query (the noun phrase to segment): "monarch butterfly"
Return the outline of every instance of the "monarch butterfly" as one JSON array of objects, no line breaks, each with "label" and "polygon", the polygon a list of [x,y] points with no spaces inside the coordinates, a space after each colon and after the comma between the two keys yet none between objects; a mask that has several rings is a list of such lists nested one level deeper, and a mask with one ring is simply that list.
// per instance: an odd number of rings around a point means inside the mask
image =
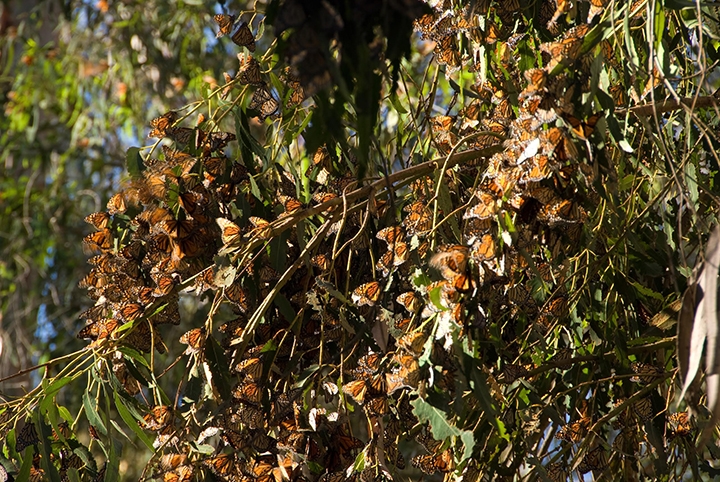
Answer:
[{"label": "monarch butterfly", "polygon": [[344,384],[342,389],[344,393],[350,396],[359,404],[364,404],[368,389],[368,384],[366,380],[362,379],[357,379]]},{"label": "monarch butterfly", "polygon": [[398,390],[404,388],[415,388],[415,386],[409,385],[406,381],[406,377],[405,377],[399,373],[385,373],[387,395],[390,396]]},{"label": "monarch butterfly", "polygon": [[104,274],[110,274],[118,272],[120,267],[121,260],[111,254],[107,253],[104,253],[99,255],[94,256],[88,260],[88,263],[96,267],[97,272]]},{"label": "monarch butterfly", "polygon": [[78,288],[82,289],[86,288],[90,290],[101,288],[107,284],[107,277],[103,274],[94,269],[92,269],[84,278],[80,280],[78,284]]},{"label": "monarch butterfly", "polygon": [[529,69],[523,72],[523,75],[528,84],[523,92],[528,93],[533,93],[544,89],[547,78],[547,73],[543,69],[533,68],[534,69]]},{"label": "monarch butterfly", "polygon": [[168,131],[171,130],[173,124],[177,121],[178,117],[178,113],[175,111],[170,111],[150,121],[150,126],[152,129],[148,136],[154,138],[161,138],[166,137]]},{"label": "monarch butterfly", "polygon": [[35,466],[31,466],[29,476],[28,482],[42,482],[46,480],[45,473],[44,469]]},{"label": "monarch butterfly", "polygon": [[256,357],[251,357],[253,358],[243,359],[235,366],[235,370],[240,373],[245,375],[252,380],[258,380],[261,378],[263,369],[263,364],[261,359]]},{"label": "monarch butterfly", "polygon": [[246,292],[242,287],[239,280],[235,280],[232,284],[224,288],[224,294],[227,299],[232,303],[238,307],[243,311],[247,311],[248,306],[247,303],[247,296]]},{"label": "monarch butterfly", "polygon": [[646,422],[652,419],[655,415],[652,404],[652,400],[648,397],[644,397],[636,401],[633,405],[633,410],[634,412],[642,422]]},{"label": "monarch butterfly", "polygon": [[263,82],[261,75],[260,66],[257,60],[250,55],[242,56],[238,55],[240,62],[240,66],[236,78],[239,83],[247,85],[261,85]]},{"label": "monarch butterfly", "polygon": [[460,54],[455,39],[453,35],[447,35],[438,41],[434,51],[435,53],[435,58],[438,64],[443,65],[448,65],[449,68],[458,67],[460,63]]},{"label": "monarch butterfly", "polygon": [[409,256],[408,244],[399,242],[394,245],[385,253],[381,257],[376,264],[376,269],[382,272],[383,277],[387,277],[392,268],[400,266],[406,262]]},{"label": "monarch butterfly", "polygon": [[605,451],[602,446],[599,446],[594,449],[586,453],[582,461],[578,466],[578,470],[583,474],[587,473],[594,470],[602,470],[608,465]]},{"label": "monarch butterfly", "polygon": [[[456,302],[459,296],[455,287],[446,280],[442,280],[431,283],[427,287],[427,292],[430,294],[436,291],[439,292],[441,305],[445,308],[450,308],[452,304]],[[428,303],[421,314],[422,317],[426,317],[438,311],[438,307],[435,306],[435,303]]]},{"label": "monarch butterfly", "polygon": [[562,427],[554,436],[558,439],[563,440],[568,442],[575,443],[582,441],[592,423],[592,419],[589,417],[584,417],[579,420],[568,424]]},{"label": "monarch butterfly", "polygon": [[327,271],[330,269],[332,262],[329,255],[324,253],[322,253],[312,257],[310,261],[312,265],[318,267],[323,271]]},{"label": "monarch butterfly", "polygon": [[256,47],[255,43],[255,39],[251,31],[247,22],[243,22],[232,36],[231,39],[235,44],[241,47],[246,47],[250,52],[254,52]]},{"label": "monarch butterfly", "polygon": [[[254,476],[259,477],[271,473],[277,464],[277,456],[273,454],[269,454],[267,455],[263,455],[256,457],[253,465],[252,472]],[[272,481],[276,480],[273,476]]]},{"label": "monarch butterfly", "polygon": [[414,20],[413,24],[414,30],[426,34],[431,33],[432,29],[436,22],[435,15],[427,13],[423,15],[423,16]]},{"label": "monarch butterfly", "polygon": [[260,453],[272,451],[276,450],[277,440],[274,438],[266,434],[265,430],[261,429],[251,429],[249,434],[250,436],[248,441],[251,446],[256,451]]},{"label": "monarch butterfly", "polygon": [[261,403],[263,395],[263,391],[257,383],[250,381],[244,381],[235,387],[232,393],[233,397],[245,403],[252,405],[258,405]]},{"label": "monarch butterfly", "polygon": [[260,118],[263,120],[267,117],[273,115],[278,110],[279,105],[266,85],[263,84],[258,87],[253,94],[251,101],[248,107],[250,109],[254,109],[259,110],[261,114]]},{"label": "monarch butterfly", "polygon": [[414,292],[410,291],[400,294],[396,299],[396,301],[404,306],[409,312],[414,313],[419,306],[420,300]]},{"label": "monarch butterfly", "polygon": [[302,397],[303,393],[303,389],[299,388],[295,388],[284,392],[276,396],[272,403],[272,408],[274,412],[273,418],[276,420],[282,419],[293,412],[294,403]]},{"label": "monarch butterfly", "polygon": [[498,204],[495,197],[490,192],[480,189],[475,192],[475,196],[481,201],[466,211],[463,216],[464,219],[475,218],[482,220],[487,219],[495,215],[498,208]]},{"label": "monarch butterfly", "polygon": [[569,38],[571,39],[564,39],[558,42],[550,42],[541,44],[540,47],[541,51],[550,54],[551,58],[545,68],[549,72],[553,71],[557,65],[564,63],[571,63],[575,61],[579,55],[582,45],[582,41],[579,39]]},{"label": "monarch butterfly", "polygon": [[562,318],[562,317],[567,315],[568,311],[568,300],[567,296],[558,296],[557,298],[553,298],[547,305],[543,311],[552,315],[558,318]]},{"label": "monarch butterfly", "polygon": [[[211,152],[222,151],[228,144],[236,139],[235,134],[227,132],[211,132],[205,136],[202,143],[197,146],[198,148],[202,147],[204,156],[208,156]],[[199,128],[197,132],[202,132]]]},{"label": "monarch butterfly", "polygon": [[483,235],[488,233],[494,226],[493,222],[489,219],[469,218],[466,223],[465,229],[463,233],[466,243],[473,244],[479,240]]},{"label": "monarch butterfly", "polygon": [[409,355],[397,353],[393,356],[393,360],[400,365],[398,373],[405,381],[409,386],[416,387],[419,380],[419,363],[416,355],[419,355],[422,350],[418,349]]},{"label": "monarch butterfly", "polygon": [[106,228],[105,229],[89,234],[83,238],[83,246],[90,250],[97,252],[104,252],[112,248],[113,244],[113,239],[111,230]]},{"label": "monarch butterfly", "polygon": [[352,293],[351,297],[358,307],[365,305],[373,306],[378,301],[380,294],[380,282],[374,281],[358,286]]},{"label": "monarch butterfly", "polygon": [[[396,443],[391,443],[387,440],[384,445],[385,457],[387,461],[388,461],[396,467],[401,470],[405,469],[406,465],[405,460],[403,456],[400,452]],[[465,479],[466,481],[469,479]]]},{"label": "monarch butterfly", "polygon": [[484,31],[479,31],[479,29],[475,29],[475,31],[480,33],[475,35],[474,35],[476,43],[487,45],[493,45],[499,40],[501,33],[500,29],[495,22],[493,22],[486,18],[486,25]]},{"label": "monarch butterfly", "polygon": [[[370,415],[383,416],[389,413],[389,401],[387,397],[384,393],[380,396],[378,396],[367,401],[364,407]],[[386,379],[382,375],[380,378],[383,383],[383,387],[385,387]]]},{"label": "monarch butterfly", "polygon": [[227,72],[223,72],[224,87],[219,96],[223,99],[227,98],[230,92],[233,87],[233,78]]},{"label": "monarch butterfly", "polygon": [[592,23],[595,16],[602,13],[609,2],[609,0],[590,0],[590,8],[588,13],[587,22],[588,24]]},{"label": "monarch butterfly", "polygon": [[692,427],[688,412],[684,411],[670,414],[667,421],[669,430],[668,438],[684,437],[690,435],[692,431]]},{"label": "monarch butterfly", "polygon": [[454,280],[457,275],[465,272],[467,268],[467,263],[469,255],[469,250],[466,246],[460,245],[443,245],[438,247],[438,251],[430,260],[429,264],[440,271],[443,278],[449,281]]},{"label": "monarch butterfly", "polygon": [[631,370],[637,374],[629,379],[633,382],[648,384],[660,377],[664,374],[664,371],[660,368],[648,363],[638,362],[632,362],[630,365]]},{"label": "monarch butterfly", "polygon": [[205,334],[205,330],[204,326],[199,328],[195,328],[186,332],[180,337],[179,342],[183,344],[187,344],[188,348],[186,349],[185,354],[195,353],[199,353],[201,349],[204,342]]},{"label": "monarch butterfly", "polygon": [[573,4],[568,0],[556,0],[556,8],[552,18],[548,21],[547,25],[548,29],[552,29],[556,25],[557,21],[560,17],[562,15],[569,11]]},{"label": "monarch butterfly", "polygon": [[562,464],[556,463],[551,463],[544,467],[548,478],[553,482],[564,482],[569,479],[567,477],[567,472],[566,468]]},{"label": "monarch butterfly", "polygon": [[386,242],[390,248],[398,241],[403,239],[404,235],[401,226],[392,226],[384,228],[377,232],[376,238]]},{"label": "monarch butterfly", "polygon": [[236,411],[237,420],[248,428],[253,429],[261,428],[265,425],[265,420],[263,411],[255,407],[247,405],[244,405]]},{"label": "monarch butterfly", "polygon": [[298,85],[291,87],[290,95],[287,101],[286,108],[291,109],[299,105],[306,99],[306,95],[303,87],[298,84]]},{"label": "monarch butterfly", "polygon": [[109,200],[106,206],[109,215],[113,215],[119,213],[124,213],[127,209],[123,192],[120,192],[113,195]]},{"label": "monarch butterfly", "polygon": [[[522,103],[520,107],[521,112],[534,115],[537,111],[542,101],[542,97],[538,95],[532,95],[525,98]],[[525,130],[531,131],[536,130],[534,124],[532,122],[528,123],[527,121],[532,119],[525,117],[518,119],[517,123]]]},{"label": "monarch butterfly", "polygon": [[192,220],[165,220],[158,223],[154,226],[154,230],[164,233],[173,238],[187,238],[193,231],[196,227],[196,223]]},{"label": "monarch butterfly", "polygon": [[496,247],[494,237],[490,234],[485,234],[479,240],[474,243],[470,250],[469,255],[475,262],[480,263],[478,262],[489,260],[495,257],[495,253]]},{"label": "monarch butterfly", "polygon": [[581,50],[583,39],[590,29],[589,25],[584,24],[576,27],[567,32],[562,40],[558,42],[551,42],[540,44],[541,51],[549,53],[551,57],[550,61],[546,67],[546,71],[552,71],[559,63],[571,63],[577,60]]},{"label": "monarch butterfly", "polygon": [[52,434],[53,440],[60,440],[60,436],[58,434],[62,435],[64,439],[69,439],[73,432],[70,429],[70,425],[66,422],[60,422],[58,425],[58,430],[52,429]]},{"label": "monarch butterfly", "polygon": [[591,115],[585,122],[571,115],[563,115],[563,119],[569,123],[573,133],[582,139],[588,139],[593,132],[598,121],[605,114],[601,112]]},{"label": "monarch butterfly", "polygon": [[227,158],[223,157],[208,157],[203,160],[203,176],[205,180],[212,183],[219,177],[222,177],[227,169]]},{"label": "monarch butterfly", "polygon": [[262,282],[269,282],[278,280],[280,278],[280,274],[274,269],[270,266],[264,263],[259,270],[259,277]]},{"label": "monarch butterfly", "polygon": [[269,222],[262,218],[255,216],[250,216],[248,219],[253,226],[251,233],[261,239],[269,239],[272,235],[272,229]]},{"label": "monarch butterfly", "polygon": [[561,200],[555,204],[546,205],[540,213],[543,220],[547,221],[550,225],[579,223],[584,221],[586,217],[585,211],[576,203],[569,200]]},{"label": "monarch butterfly", "polygon": [[528,163],[529,169],[524,172],[520,180],[521,183],[534,182],[538,182],[551,176],[552,172],[550,165],[550,161],[548,156],[544,154],[539,154],[534,156],[531,163]]},{"label": "monarch butterfly", "polygon": [[231,453],[226,454],[220,454],[214,457],[205,459],[203,460],[203,464],[209,468],[213,474],[226,480],[236,480],[236,472],[235,468],[237,464],[237,460],[235,454]]},{"label": "monarch butterfly", "polygon": [[408,212],[408,214],[403,220],[403,225],[408,231],[409,235],[421,235],[427,233],[432,227],[432,213],[425,203],[421,201],[417,201],[408,206],[405,206],[404,211]]},{"label": "monarch butterfly", "polygon": [[526,377],[528,375],[529,371],[527,366],[520,364],[506,364],[503,368],[503,383],[507,384],[511,384],[517,379]]},{"label": "monarch butterfly", "polygon": [[180,465],[172,471],[166,472],[163,476],[163,482],[190,482],[192,479],[194,468],[190,465]]},{"label": "monarch butterfly", "polygon": [[224,218],[216,218],[216,222],[221,230],[221,238],[224,246],[231,246],[236,244],[241,239],[242,235],[242,231],[236,224],[229,220]]},{"label": "monarch butterfly", "polygon": [[232,30],[232,26],[234,25],[236,18],[234,15],[222,14],[216,14],[213,18],[217,24],[219,28],[215,38],[219,38],[230,34]]},{"label": "monarch butterfly", "polygon": [[173,416],[171,407],[166,405],[160,405],[152,408],[149,413],[143,416],[143,424],[145,429],[155,431],[159,431],[167,426],[172,420]]},{"label": "monarch butterfly", "polygon": [[187,454],[164,454],[160,459],[160,467],[166,470],[171,470],[179,466],[184,464],[187,460]]},{"label": "monarch butterfly", "polygon": [[415,331],[417,332],[410,333],[403,336],[397,340],[397,346],[414,355],[420,355],[428,338],[428,335],[422,331]]},{"label": "monarch butterfly", "polygon": [[84,221],[99,230],[103,230],[107,228],[110,222],[110,214],[107,212],[102,211],[93,213],[85,217]]},{"label": "monarch butterfly", "polygon": [[295,198],[288,196],[280,195],[278,198],[279,203],[282,204],[285,210],[285,215],[290,215],[304,208],[303,204]]},{"label": "monarch butterfly", "polygon": [[420,455],[412,458],[412,465],[429,475],[433,474],[437,472],[448,473],[454,470],[455,465],[452,453],[450,449],[449,449],[437,454]]},{"label": "monarch butterfly", "polygon": [[120,324],[116,319],[108,319],[104,320],[95,321],[81,329],[76,336],[81,339],[101,340],[109,337]]},{"label": "monarch butterfly", "polygon": [[175,142],[175,143],[183,145],[187,145],[197,137],[195,129],[184,127],[175,127],[167,129],[166,136]]},{"label": "monarch butterfly", "polygon": [[117,314],[126,322],[133,321],[140,318],[143,314],[144,310],[143,306],[137,303],[128,303],[121,306]]},{"label": "monarch butterfly", "polygon": [[28,446],[38,444],[40,441],[33,422],[26,422],[26,423],[16,436],[16,451],[19,453],[23,452]]},{"label": "monarch butterfly", "polygon": [[365,355],[358,360],[358,366],[353,372],[359,377],[363,377],[368,378],[376,374],[380,367],[381,359],[381,355],[377,353],[369,353],[371,354]]},{"label": "monarch butterfly", "polygon": [[609,87],[609,92],[613,99],[614,103],[616,107],[622,107],[627,104],[627,100],[626,91],[623,85],[618,83],[613,85]]}]

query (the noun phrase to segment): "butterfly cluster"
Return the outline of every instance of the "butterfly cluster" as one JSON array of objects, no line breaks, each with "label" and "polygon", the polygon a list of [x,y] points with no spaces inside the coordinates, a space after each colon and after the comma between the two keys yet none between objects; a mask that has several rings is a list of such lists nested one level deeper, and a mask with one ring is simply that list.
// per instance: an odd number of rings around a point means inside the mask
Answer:
[{"label": "butterfly cluster", "polygon": [[[138,426],[156,438],[153,476],[172,482],[210,478],[229,481],[391,480],[400,470],[472,481],[488,476],[479,468],[486,455],[476,442],[471,454],[464,454],[462,437],[433,438],[437,431],[420,407],[428,400],[441,406],[466,437],[492,409],[508,434],[521,428],[530,440],[547,429],[550,415],[512,401],[514,390],[529,387],[546,369],[573,371],[573,352],[583,350],[577,319],[583,316],[573,296],[567,260],[581,250],[599,193],[590,139],[604,136],[604,114],[596,105],[577,102],[589,78],[588,58],[607,53],[607,41],[585,45],[606,1],[582,2],[585,15],[569,18],[570,2],[540,1],[530,8],[518,1],[496,2],[485,0],[464,8],[451,1],[432,2],[427,14],[416,19],[415,28],[449,79],[461,68],[471,74],[461,104],[442,113],[417,111],[429,144],[449,165],[355,197],[367,179],[357,179],[358,162],[341,143],[314,139],[303,168],[288,164],[256,169],[257,146],[242,137],[240,159],[224,155],[236,135],[211,129],[205,124],[185,128],[177,110],[152,119],[150,137],[172,141],[159,155],[148,157],[128,185],[108,202],[107,210],[87,216],[94,230],[83,242],[93,254],[91,272],[82,283],[96,304],[82,316],[88,322],[79,335],[99,346],[125,346],[144,352],[165,349],[160,333],[166,324],[184,324],[180,341],[193,384],[202,379],[204,408],[189,388],[180,405],[147,402]],[[273,122],[329,84],[333,53],[323,50],[319,37],[338,38],[342,18],[330,1],[322,4],[323,29],[317,29],[303,2],[288,0],[280,4],[274,28],[285,35],[280,75],[255,51],[264,49],[257,22],[216,14],[217,31],[243,49],[236,75],[227,74],[219,97],[227,99],[236,89],[246,111]],[[616,453],[637,454],[642,426],[659,415],[649,395],[630,404],[614,421],[619,433],[612,444],[593,443],[576,466],[581,473],[606,470]],[[576,448],[604,427],[594,427],[604,406],[570,413],[554,433],[556,444]],[[120,384],[130,396],[143,396],[147,382],[121,356],[108,359],[100,375]],[[637,361],[621,387],[647,386],[665,375],[663,370]],[[211,312],[202,324],[180,316],[181,295],[195,294]],[[693,433],[688,415],[681,412],[668,417],[667,440],[681,440]],[[549,480],[567,480],[568,459],[541,466]],[[454,152],[485,152],[480,161],[449,164]],[[533,65],[520,68],[513,57],[530,48],[539,50]],[[541,42],[527,26],[538,23],[548,27]],[[20,446],[34,445],[29,432]],[[494,59],[486,71],[483,55]]]}]

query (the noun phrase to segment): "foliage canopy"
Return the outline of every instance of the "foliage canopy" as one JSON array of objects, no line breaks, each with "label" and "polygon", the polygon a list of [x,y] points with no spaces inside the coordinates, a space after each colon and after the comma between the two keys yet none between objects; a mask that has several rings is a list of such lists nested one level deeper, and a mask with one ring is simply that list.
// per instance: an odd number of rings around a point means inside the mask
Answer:
[{"label": "foliage canopy", "polygon": [[[717,476],[717,436],[699,379],[680,403],[674,322],[712,226],[717,224],[718,101],[708,80],[718,56],[718,12],[676,2],[593,0],[589,2],[447,1],[427,5],[411,0],[272,2],[214,16],[213,29],[239,53],[239,63],[222,84],[199,89],[197,98],[150,121],[151,145],[126,150],[127,180],[108,200],[106,209],[87,216],[91,271],[80,282],[94,304],[80,316],[86,323],[77,336],[92,341],[86,349],[48,363],[41,385],[26,395],[9,400],[0,409],[6,467],[20,479],[117,480],[122,439],[145,445],[152,453],[141,477],[165,480],[406,480],[421,475],[452,480],[564,480],[592,472],[596,479],[711,479]],[[81,380],[88,382],[77,408],[56,403],[60,391]],[[707,425],[710,439],[698,437]]]}]

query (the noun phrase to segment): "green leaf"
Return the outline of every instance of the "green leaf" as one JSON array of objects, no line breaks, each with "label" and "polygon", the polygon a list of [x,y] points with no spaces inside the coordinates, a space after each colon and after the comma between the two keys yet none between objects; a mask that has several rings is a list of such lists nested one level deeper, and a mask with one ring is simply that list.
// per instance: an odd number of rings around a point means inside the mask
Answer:
[{"label": "green leaf", "polygon": [[132,147],[127,150],[126,155],[126,165],[128,172],[133,179],[138,179],[142,177],[142,173],[145,168],[142,158],[140,154],[140,149],[137,147]]},{"label": "green leaf", "polygon": [[[392,93],[389,97],[391,104],[399,114],[407,114],[408,112],[402,105],[396,93]],[[457,86],[458,88],[458,92],[459,90],[459,86]]]},{"label": "green leaf", "polygon": [[474,434],[470,431],[462,431],[460,438],[462,442],[464,447],[463,454],[460,460],[460,463],[470,458],[475,445],[475,441]]},{"label": "green leaf", "polygon": [[95,459],[88,449],[88,448],[83,445],[79,446],[72,451],[76,455],[83,461],[85,465],[93,469],[93,470],[97,468]]},{"label": "green leaf", "polygon": [[149,363],[146,359],[145,356],[138,351],[132,348],[125,346],[121,346],[117,348],[119,351],[128,357],[138,362],[142,365],[149,369],[150,367]]},{"label": "green leaf", "polygon": [[307,368],[300,374],[296,383],[296,387],[303,387],[309,378],[311,378],[320,368],[318,364],[314,364]]},{"label": "green leaf", "polygon": [[209,337],[206,343],[204,353],[213,378],[212,382],[215,388],[220,394],[223,399],[227,399],[230,397],[231,389],[229,382],[227,378],[230,372],[224,352],[223,348],[218,344],[214,337]]},{"label": "green leaf", "polygon": [[119,480],[120,469],[119,471],[120,458],[122,453],[122,445],[119,441],[111,440],[110,444],[109,457],[108,457],[105,475],[105,482],[115,482]]},{"label": "green leaf", "polygon": [[365,451],[361,451],[357,456],[354,462],[353,467],[353,471],[356,473],[362,473],[365,468],[366,462],[365,455]]},{"label": "green leaf", "polygon": [[120,395],[118,393],[114,393],[114,401],[119,414],[125,423],[148,448],[149,450],[154,451],[153,443],[145,432],[140,427],[138,422],[142,421],[143,419],[133,406]]},{"label": "green leaf", "polygon": [[290,303],[287,299],[283,294],[278,292],[275,297],[273,301],[275,305],[279,308],[281,315],[291,324],[295,319],[296,315],[295,311]]},{"label": "green leaf", "polygon": [[447,309],[442,303],[442,287],[438,286],[428,292],[430,299],[433,304],[437,309],[442,311],[446,311]]},{"label": "green leaf", "polygon": [[409,403],[414,407],[413,412],[421,422],[429,422],[431,427],[432,435],[436,440],[441,441],[453,436],[460,436],[462,432],[455,426],[448,421],[449,415],[444,411],[428,403],[421,398],[417,398]]},{"label": "green leaf", "polygon": [[45,480],[49,480],[53,482],[61,482],[60,476],[56,468],[51,459],[52,447],[48,442],[52,440],[52,433],[50,427],[44,422],[43,418],[40,414],[39,416],[33,416],[33,420],[36,424],[36,428],[41,442],[38,445],[39,451],[41,456],[40,463],[45,472]]},{"label": "green leaf", "polygon": [[106,427],[101,418],[96,408],[95,404],[90,398],[89,393],[85,392],[82,397],[83,404],[86,414],[89,423],[94,426],[97,431],[103,435],[107,435],[107,431]]},{"label": "green leaf", "polygon": [[[32,454],[34,449],[31,447],[27,447],[23,454],[23,458],[22,465],[19,472],[15,475],[15,480],[20,481],[28,481],[30,477],[29,478],[31,467],[32,469],[33,458]],[[12,447],[13,452],[15,444],[13,440]]]},{"label": "green leaf", "polygon": [[79,482],[81,481],[78,470],[74,468],[69,468],[66,472],[67,476],[71,482]]},{"label": "green leaf", "polygon": [[[448,187],[446,182],[440,182],[439,197],[438,199],[440,207],[444,215],[446,216],[453,211],[453,204]],[[455,216],[449,216],[448,221],[449,225],[457,241],[462,240],[462,235],[457,220]],[[441,220],[439,217],[438,222]],[[440,179],[436,179],[437,182]]]},{"label": "green leaf", "polygon": [[63,377],[51,383],[46,387],[44,389],[44,397],[54,397],[58,393],[61,388],[71,382],[73,380],[69,377]]}]

